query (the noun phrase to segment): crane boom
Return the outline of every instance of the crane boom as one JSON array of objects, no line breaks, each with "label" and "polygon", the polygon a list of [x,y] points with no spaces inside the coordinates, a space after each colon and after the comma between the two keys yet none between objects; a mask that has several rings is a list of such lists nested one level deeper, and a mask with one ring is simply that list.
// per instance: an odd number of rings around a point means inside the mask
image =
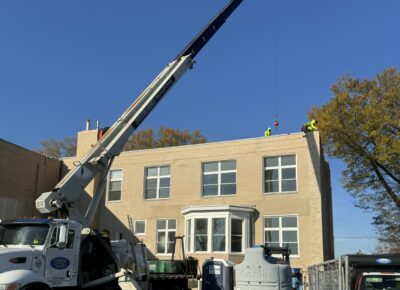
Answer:
[{"label": "crane boom", "polygon": [[[69,218],[80,221],[87,225],[90,224],[105,187],[105,179],[115,156],[119,155],[128,139],[135,130],[185,72],[193,66],[195,57],[243,0],[231,0],[178,55],[175,59],[170,62],[111,127],[107,132],[82,158],[79,162],[74,163],[75,167],[55,186],[52,191],[43,193],[36,201],[36,208],[42,213],[49,213],[58,210],[64,215]],[[102,180],[84,217],[74,209],[74,202],[78,200],[87,185],[94,179],[97,174],[101,174]]]}]

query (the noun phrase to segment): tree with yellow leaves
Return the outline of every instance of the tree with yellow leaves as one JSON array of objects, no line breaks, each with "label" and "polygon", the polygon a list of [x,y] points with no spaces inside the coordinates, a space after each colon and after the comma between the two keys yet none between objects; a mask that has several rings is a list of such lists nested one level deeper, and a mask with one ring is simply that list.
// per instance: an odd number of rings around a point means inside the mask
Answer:
[{"label": "tree with yellow leaves", "polygon": [[327,153],[332,157],[342,159],[347,167],[343,173],[342,180],[343,186],[357,199],[357,206],[375,212],[374,223],[381,234],[379,239],[386,247],[395,251],[400,251],[400,202],[400,74],[395,68],[389,68],[372,79],[357,79],[350,76],[340,77],[332,87],[333,96],[328,103],[319,107],[314,107],[309,114],[311,119],[318,119],[322,142]]},{"label": "tree with yellow leaves", "polygon": [[166,127],[160,127],[158,132],[154,132],[152,128],[144,129],[134,133],[127,142],[124,149],[125,151],[133,150],[168,147],[193,144],[204,143],[208,140],[203,136],[199,130],[196,130],[192,132],[186,129],[186,130],[175,129]]}]

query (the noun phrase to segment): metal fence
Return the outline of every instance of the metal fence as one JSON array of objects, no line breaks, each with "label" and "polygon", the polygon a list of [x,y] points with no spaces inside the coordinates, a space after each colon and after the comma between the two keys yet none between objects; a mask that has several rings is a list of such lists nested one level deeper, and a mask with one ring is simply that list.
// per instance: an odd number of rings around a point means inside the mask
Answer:
[{"label": "metal fence", "polygon": [[336,259],[312,266],[308,268],[308,290],[349,290],[348,259],[347,255]]}]

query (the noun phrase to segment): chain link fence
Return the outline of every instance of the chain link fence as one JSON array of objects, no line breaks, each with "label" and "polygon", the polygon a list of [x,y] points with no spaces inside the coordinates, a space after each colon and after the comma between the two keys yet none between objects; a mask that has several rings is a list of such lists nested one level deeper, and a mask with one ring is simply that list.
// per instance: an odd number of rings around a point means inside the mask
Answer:
[{"label": "chain link fence", "polygon": [[337,259],[314,265],[308,268],[308,290],[349,290],[348,261],[348,256],[338,257]]}]

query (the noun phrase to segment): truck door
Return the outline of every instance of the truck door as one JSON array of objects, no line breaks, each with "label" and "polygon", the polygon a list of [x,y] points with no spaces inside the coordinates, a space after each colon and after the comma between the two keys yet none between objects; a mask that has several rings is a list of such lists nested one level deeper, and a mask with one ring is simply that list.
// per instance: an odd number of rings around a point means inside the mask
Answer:
[{"label": "truck door", "polygon": [[46,257],[46,268],[45,275],[51,286],[56,287],[61,287],[76,286],[77,282],[77,272],[79,259],[80,239],[80,232],[74,227],[76,226],[70,224],[67,229],[67,242],[64,249],[56,246],[58,231],[57,227],[55,227],[52,234],[50,246],[47,248]]}]

